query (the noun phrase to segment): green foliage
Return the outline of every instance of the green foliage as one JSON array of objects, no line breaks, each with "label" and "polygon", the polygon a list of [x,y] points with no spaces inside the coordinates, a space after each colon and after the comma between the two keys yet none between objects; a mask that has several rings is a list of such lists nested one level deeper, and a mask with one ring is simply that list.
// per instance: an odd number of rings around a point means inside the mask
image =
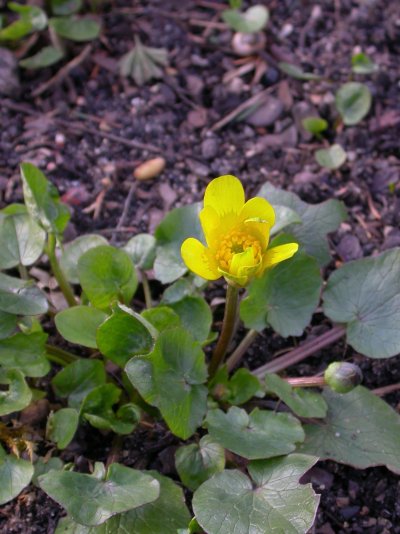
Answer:
[{"label": "green foliage", "polygon": [[24,376],[21,371],[14,369],[4,370],[0,368],[0,385],[9,387],[6,390],[0,389],[0,416],[8,415],[8,414],[19,411],[23,409],[30,404],[32,397],[32,393],[24,378]]},{"label": "green foliage", "polygon": [[372,74],[378,70],[378,66],[365,54],[363,52],[353,55],[351,59],[352,71],[357,74]]},{"label": "green foliage", "polygon": [[87,251],[93,248],[104,245],[108,245],[107,240],[102,236],[94,234],[86,234],[88,235],[81,236],[66,244],[62,252],[60,263],[61,267],[69,282],[75,284],[79,284],[79,277],[77,268],[80,257]]},{"label": "green foliage", "polygon": [[126,77],[132,77],[137,85],[142,85],[151,79],[156,78],[154,79],[162,78],[163,74],[162,67],[166,67],[168,64],[168,59],[167,50],[160,48],[161,49],[146,46],[141,42],[138,36],[135,36],[135,44],[134,48],[122,57],[119,64],[119,68],[121,76]]},{"label": "green foliage", "polygon": [[49,20],[49,25],[59,36],[73,41],[82,42],[91,41],[98,37],[101,28],[99,23],[92,19],[72,16],[65,16],[63,17],[54,17]]},{"label": "green foliage", "polygon": [[124,247],[124,250],[128,253],[136,267],[143,270],[147,270],[152,269],[156,254],[156,239],[151,234],[139,234],[131,238]]},{"label": "green foliage", "polygon": [[0,365],[6,369],[17,369],[22,372],[25,376],[34,377],[41,377],[46,375],[50,369],[50,365],[46,357],[46,351],[45,346],[48,335],[41,332],[34,332],[26,334],[18,332],[11,336],[0,341]]},{"label": "green foliage", "polygon": [[337,169],[343,165],[346,161],[347,155],[342,146],[338,144],[334,144],[328,148],[318,149],[315,154],[315,159],[321,166],[331,170]]},{"label": "green foliage", "polygon": [[296,65],[285,62],[280,62],[278,65],[281,70],[286,74],[296,79],[304,81],[308,81],[319,80],[321,77],[315,74],[306,72],[300,67]]},{"label": "green foliage", "polygon": [[62,408],[56,412],[51,413],[47,422],[46,435],[48,439],[56,443],[59,449],[65,449],[69,444],[73,438],[78,427],[79,419],[79,413],[74,408]]},{"label": "green foliage", "polygon": [[302,124],[304,129],[317,137],[328,128],[328,123],[326,120],[319,117],[307,117],[302,120]]},{"label": "green foliage", "polygon": [[24,68],[34,70],[51,66],[60,61],[64,57],[64,53],[60,49],[53,46],[46,46],[34,55],[19,61],[19,65]]},{"label": "green foliage", "polygon": [[17,496],[30,482],[33,476],[34,468],[30,462],[16,457],[12,455],[7,455],[0,444],[0,478],[1,482],[0,489],[0,506],[8,502]]},{"label": "green foliage", "polygon": [[371,93],[368,87],[364,84],[357,82],[348,82],[340,87],[340,88],[336,94],[336,105],[339,112],[345,125],[356,125],[367,115],[370,109],[372,101]]},{"label": "green foliage", "polygon": [[93,348],[97,348],[96,334],[98,328],[108,317],[106,313],[98,309],[88,306],[81,305],[63,310],[56,315],[55,320],[56,327],[61,335],[69,342],[79,344],[85,347]]},{"label": "green foliage", "polygon": [[6,27],[0,30],[0,41],[3,40],[18,40],[35,31],[41,31],[47,26],[47,16],[43,10],[36,6],[22,5],[15,2],[10,2],[6,5],[10,10],[18,14],[19,18]]},{"label": "green foliage", "polygon": [[0,273],[0,311],[17,315],[40,315],[46,313],[48,309],[48,304],[45,294],[29,280],[22,280]]},{"label": "green foliage", "polygon": [[222,12],[222,18],[234,31],[245,33],[255,33],[263,29],[267,25],[269,18],[269,12],[267,8],[261,4],[257,4],[248,8],[245,12],[241,12],[237,9],[227,9]]},{"label": "green foliage", "polygon": [[44,247],[46,235],[45,231],[26,213],[21,213],[17,214],[12,214],[2,217],[0,227],[0,269],[8,269],[20,265],[28,266],[36,262],[41,255]]}]

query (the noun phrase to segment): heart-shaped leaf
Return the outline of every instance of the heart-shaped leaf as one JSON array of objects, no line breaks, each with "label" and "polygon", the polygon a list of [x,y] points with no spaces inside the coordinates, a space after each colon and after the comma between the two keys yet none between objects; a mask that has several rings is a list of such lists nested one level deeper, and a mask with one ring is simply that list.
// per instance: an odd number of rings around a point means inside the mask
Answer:
[{"label": "heart-shaped leaf", "polygon": [[0,487],[0,506],[8,502],[17,496],[30,482],[34,472],[34,468],[30,462],[20,459],[12,455],[7,455],[0,444],[0,478],[1,482]]},{"label": "heart-shaped leaf", "polygon": [[300,336],[311,321],[311,317],[319,302],[322,281],[317,260],[299,251],[290,261],[283,262],[271,270],[267,270],[261,278],[255,280],[250,284],[247,297],[240,304],[240,315],[247,328],[251,328],[260,331],[271,325],[274,330],[284,337],[291,336]]},{"label": "heart-shaped leaf", "polygon": [[194,491],[206,480],[216,473],[222,471],[225,466],[225,452],[223,447],[212,440],[210,436],[206,435],[201,439],[199,443],[183,446],[178,449],[175,454],[175,462],[178,473],[184,485]]},{"label": "heart-shaped leaf", "polygon": [[338,144],[335,144],[327,148],[320,149],[316,151],[315,156],[316,160],[321,166],[331,170],[337,169],[343,165],[347,159],[347,155],[342,146]]},{"label": "heart-shaped leaf", "polygon": [[309,424],[305,425],[306,438],[303,444],[299,446],[299,451],[308,454],[317,455],[323,459],[329,459],[361,469],[379,465],[385,465],[393,472],[400,474],[400,456],[399,452],[400,434],[400,416],[385,402],[366,388],[359,386],[347,394],[339,394],[327,389],[322,393],[328,405],[328,411],[326,419],[319,425]]},{"label": "heart-shaped leaf", "polygon": [[234,31],[245,33],[255,33],[263,29],[267,25],[269,18],[269,10],[264,6],[259,4],[250,7],[243,13],[236,9],[227,9],[222,12],[222,18]]},{"label": "heart-shaped leaf", "polygon": [[301,223],[302,221],[299,215],[292,209],[285,206],[274,206],[275,216],[275,223],[271,230],[270,235],[273,236],[277,234],[282,230],[288,226]]},{"label": "heart-shaped leaf", "polygon": [[106,239],[100,235],[92,234],[88,234],[78,237],[65,245],[65,246],[60,259],[60,263],[62,270],[70,283],[79,284],[78,267],[78,262],[81,256],[88,250],[103,245],[109,245]]},{"label": "heart-shaped leaf", "polygon": [[63,310],[56,315],[55,322],[57,328],[60,333],[67,341],[91,348],[97,348],[96,335],[98,327],[108,318],[106,313],[90,306],[85,306],[76,306]]},{"label": "heart-shaped leaf", "polygon": [[325,119],[318,117],[307,117],[302,120],[302,125],[305,130],[316,136],[318,136],[328,128],[328,123]]},{"label": "heart-shaped leaf", "polygon": [[109,246],[104,245],[89,249],[79,258],[78,265],[78,270],[79,280],[82,287],[90,302],[97,308],[107,310],[111,304],[121,300],[128,305],[136,290],[138,283],[134,266],[129,256],[125,251]]},{"label": "heart-shaped leaf", "polygon": [[395,248],[375,257],[350,262],[332,273],[329,279],[323,295],[324,301],[324,312],[332,320],[339,323],[346,323],[347,342],[356,350],[367,356],[374,358],[385,358],[394,356],[400,352],[400,248]]},{"label": "heart-shaped leaf", "polygon": [[203,342],[208,338],[210,331],[212,320],[212,316],[210,308],[204,298],[196,296],[188,296],[179,301],[169,304],[169,307],[172,308],[179,317],[184,328],[197,340]]},{"label": "heart-shaped leaf", "polygon": [[46,235],[43,229],[27,214],[15,214],[6,216],[2,220],[0,226],[0,269],[9,269],[20,264],[25,266],[33,264],[39,258],[43,251]]},{"label": "heart-shaped leaf", "polygon": [[336,95],[336,105],[345,125],[354,125],[360,122],[368,113],[370,109],[372,101],[372,96],[368,87],[364,84],[357,82],[348,82],[341,86]]},{"label": "heart-shaped leaf", "polygon": [[303,245],[307,254],[316,258],[320,265],[324,265],[330,261],[330,256],[327,238],[327,234],[336,230],[339,226],[346,218],[347,214],[343,203],[333,199],[314,205],[306,203],[293,193],[276,188],[271,183],[265,183],[257,195],[264,197],[274,206],[286,206],[298,213],[302,220],[302,224],[295,224],[287,227],[285,231],[289,234],[293,235],[296,241]]},{"label": "heart-shaped leaf", "polygon": [[42,332],[35,332],[28,334],[18,333],[6,339],[0,340],[0,364],[5,368],[10,369],[14,368],[20,370],[25,376],[34,377],[41,377],[46,375],[50,369],[50,364],[46,357],[46,351],[45,346],[48,335]]},{"label": "heart-shaped leaf", "polygon": [[206,424],[212,438],[226,448],[239,455],[249,459],[263,459],[290,453],[296,449],[295,443],[304,441],[304,433],[298,420],[289,414],[255,409],[249,414],[244,410],[236,407],[231,407],[227,413],[217,409],[208,411]]},{"label": "heart-shaped leaf", "polygon": [[124,247],[124,249],[130,256],[135,266],[143,270],[147,270],[152,269],[156,254],[156,240],[153,235],[142,233],[132,237]]},{"label": "heart-shaped leaf", "polygon": [[194,340],[187,331],[181,328],[177,328],[161,332],[156,342],[154,349],[148,356],[131,358],[126,367],[126,372],[132,384],[136,387],[143,398],[151,405],[158,407],[166,422],[173,433],[182,439],[186,439],[191,436],[202,422],[206,409],[207,389],[204,384],[207,377],[207,373],[204,354],[199,343]]},{"label": "heart-shaped leaf", "polygon": [[31,316],[32,315],[38,315],[46,313],[48,309],[48,304],[45,294],[30,281],[22,280],[0,273],[0,310],[10,314]]},{"label": "heart-shaped leaf", "polygon": [[99,525],[114,515],[139,507],[156,500],[160,492],[160,484],[155,478],[136,470],[114,463],[109,466],[104,480],[99,480],[95,475],[91,475],[69,471],[52,471],[38,478],[40,486],[49,496],[62,505],[76,522],[89,526]]},{"label": "heart-shaped leaf", "polygon": [[225,470],[204,483],[195,493],[193,499],[193,507],[197,521],[208,534],[233,534],[266,533],[305,534],[313,524],[319,501],[319,496],[315,494],[310,484],[304,485],[298,483],[299,478],[316,463],[317,458],[298,454],[293,454],[286,457],[277,458],[250,463],[248,468],[251,479],[239,470]]},{"label": "heart-shaped leaf", "polygon": [[175,312],[172,308],[165,306],[158,306],[143,311],[141,315],[144,319],[150,323],[159,332],[172,328],[175,328],[179,326],[182,326],[180,317]]},{"label": "heart-shaped leaf", "polygon": [[15,369],[5,370],[0,368],[0,384],[9,386],[7,390],[0,389],[0,416],[8,415],[8,414],[19,411],[23,409],[30,404],[32,397],[32,393],[24,378],[23,374],[19,370]]}]

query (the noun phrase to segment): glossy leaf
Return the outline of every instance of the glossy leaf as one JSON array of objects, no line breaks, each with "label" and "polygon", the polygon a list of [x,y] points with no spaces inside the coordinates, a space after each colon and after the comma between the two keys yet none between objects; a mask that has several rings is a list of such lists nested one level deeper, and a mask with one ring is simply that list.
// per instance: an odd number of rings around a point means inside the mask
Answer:
[{"label": "glossy leaf", "polygon": [[293,224],[300,224],[302,221],[299,215],[292,209],[286,206],[274,206],[275,216],[275,223],[271,230],[270,235],[273,236],[279,233],[280,231]]},{"label": "glossy leaf", "polygon": [[198,444],[196,443],[180,447],[175,454],[175,464],[179,475],[184,485],[192,491],[194,491],[206,480],[216,473],[222,471],[225,466],[225,452],[223,447],[212,440],[211,436],[205,435]]},{"label": "glossy leaf", "polygon": [[101,28],[100,24],[96,21],[90,18],[86,18],[73,16],[64,16],[62,17],[54,17],[49,20],[49,25],[56,33],[62,37],[73,41],[82,42],[90,41],[97,38],[100,32]]},{"label": "glossy leaf", "polygon": [[181,319],[173,309],[169,307],[165,306],[159,306],[142,311],[141,315],[146,320],[152,324],[156,329],[159,332],[172,328],[177,328],[175,327],[181,326]]},{"label": "glossy leaf", "polygon": [[8,2],[7,7],[11,10],[19,14],[19,18],[6,27],[0,30],[0,40],[17,40],[29,34],[34,31],[42,31],[47,25],[47,17],[44,11],[39,6],[22,5],[15,2]]},{"label": "glossy leaf", "polygon": [[141,233],[143,234],[138,234],[131,238],[124,247],[124,250],[129,254],[135,266],[143,270],[147,270],[152,269],[156,254],[156,242],[155,237],[149,234]]},{"label": "glossy leaf", "polygon": [[357,74],[371,74],[378,70],[378,66],[365,54],[363,52],[353,55],[351,59],[352,71]]},{"label": "glossy leaf", "polygon": [[88,250],[103,245],[109,245],[106,239],[100,235],[92,234],[88,234],[79,237],[66,244],[63,250],[60,260],[60,264],[63,271],[69,282],[76,284],[79,284],[78,267],[78,262],[81,256]]},{"label": "glossy leaf", "polygon": [[348,82],[341,86],[337,93],[335,99],[337,108],[342,118],[345,125],[354,125],[360,122],[368,113],[370,109],[372,101],[372,96],[368,87],[364,84],[357,82]]},{"label": "glossy leaf", "polygon": [[32,393],[24,378],[22,372],[16,369],[5,370],[0,368],[0,384],[7,386],[7,390],[0,389],[0,416],[8,415],[8,414],[19,411],[23,409],[30,404],[32,397]]},{"label": "glossy leaf", "polygon": [[153,345],[153,338],[151,333],[138,315],[136,316],[120,308],[116,308],[111,316],[98,327],[96,340],[98,348],[105,356],[118,365],[123,368],[131,357],[135,355],[148,353],[151,349]]},{"label": "glossy leaf", "polygon": [[66,205],[60,202],[58,192],[54,185],[48,181],[44,174],[36,167],[32,164],[28,163],[21,163],[21,174],[25,204],[31,217],[35,220],[48,232],[52,232],[56,234],[62,234],[70,218],[70,214]]},{"label": "glossy leaf", "polygon": [[126,367],[126,372],[132,384],[136,387],[143,398],[151,405],[158,407],[171,431],[180,438],[185,439],[191,436],[202,422],[206,409],[207,389],[204,384],[207,377],[207,373],[204,354],[199,343],[195,341],[183,328],[177,328],[161,332],[156,342],[154,350],[147,357],[136,357],[130,360]]},{"label": "glossy leaf", "polygon": [[48,309],[48,304],[45,294],[30,281],[22,280],[0,273],[0,311],[17,315],[38,315],[46,313]]},{"label": "glossy leaf", "polygon": [[347,341],[356,351],[373,358],[385,358],[394,356],[400,352],[400,248],[395,248],[385,252],[378,256],[350,262],[331,274],[323,295],[324,301],[324,312],[333,321],[346,324]]},{"label": "glossy leaf", "polygon": [[263,459],[290,453],[296,449],[295,443],[304,441],[304,433],[298,420],[289,414],[255,409],[249,414],[244,410],[236,407],[231,407],[227,413],[218,409],[210,410],[207,415],[206,423],[210,436],[217,442],[229,450],[245,458],[252,459]]},{"label": "glossy leaf", "polygon": [[52,384],[58,396],[63,397],[68,397],[69,406],[73,408],[79,408],[82,401],[88,393],[98,386],[105,384],[106,380],[106,375],[103,362],[99,360],[92,360],[80,359],[68,365],[57,374],[52,380]]},{"label": "glossy leaf", "polygon": [[0,340],[4,339],[8,337],[15,332],[17,325],[18,317],[12,314],[7,313],[0,310]]},{"label": "glossy leaf", "polygon": [[14,499],[30,482],[33,475],[34,469],[31,463],[25,460],[17,458],[13,455],[7,455],[0,444],[0,478],[1,482],[0,487],[0,506]]},{"label": "glossy leaf", "polygon": [[19,65],[24,68],[34,70],[51,66],[60,61],[64,56],[62,50],[54,46],[46,46],[32,56],[23,59],[19,61]]},{"label": "glossy leaf", "polygon": [[319,302],[322,283],[319,266],[315,259],[299,251],[293,258],[278,265],[273,269],[266,271],[261,278],[255,280],[250,284],[247,297],[240,304],[240,315],[246,327],[261,331],[269,325],[282,336],[300,336],[308,325]]},{"label": "glossy leaf", "polygon": [[302,125],[305,130],[316,136],[318,136],[328,128],[328,123],[325,119],[318,117],[307,117],[302,120]]},{"label": "glossy leaf", "polygon": [[267,25],[269,18],[269,10],[263,5],[260,4],[249,7],[244,13],[236,9],[227,9],[222,12],[222,19],[235,31],[243,33],[255,33],[263,29]]},{"label": "glossy leaf", "polygon": [[17,369],[22,372],[25,376],[34,377],[41,377],[46,375],[50,370],[50,365],[46,355],[45,345],[47,340],[47,334],[40,332],[34,332],[29,334],[21,333],[17,333],[6,339],[0,340],[0,365],[7,369]]},{"label": "glossy leaf", "polygon": [[299,484],[299,478],[316,463],[317,458],[298,454],[293,454],[289,456],[260,461],[251,462],[248,469],[251,479],[239,470],[225,470],[204,483],[195,493],[193,499],[193,507],[197,521],[208,534],[263,534],[272,532],[290,534],[304,534],[312,527],[319,502],[319,496],[314,493],[311,484],[303,485]]},{"label": "glossy leaf", "polygon": [[47,422],[46,433],[46,437],[57,444],[58,449],[65,449],[72,440],[78,427],[79,419],[79,413],[74,408],[63,408],[50,414]]},{"label": "glossy leaf", "polygon": [[55,323],[59,332],[67,341],[91,348],[97,348],[96,335],[98,327],[108,318],[106,313],[90,306],[81,305],[65,309],[58,313],[55,317]]},{"label": "glossy leaf", "polygon": [[169,307],[172,308],[179,317],[184,328],[198,341],[203,342],[208,338],[212,322],[212,314],[209,306],[203,297],[189,296],[177,302],[169,304]]},{"label": "glossy leaf", "polygon": [[27,214],[6,215],[2,220],[0,226],[0,269],[9,269],[20,264],[27,266],[32,264],[39,258],[43,251],[46,235],[43,229]]},{"label": "glossy leaf", "polygon": [[331,170],[337,169],[343,165],[346,161],[347,155],[342,146],[338,144],[334,144],[327,148],[320,149],[316,151],[315,156],[316,160],[321,166]]},{"label": "glossy leaf", "polygon": [[157,499],[160,492],[160,484],[156,479],[137,470],[115,463],[110,465],[103,480],[99,480],[96,476],[70,471],[52,471],[38,478],[40,486],[50,497],[63,506],[74,520],[81,524],[89,526],[100,525],[112,516],[144,505]]},{"label": "glossy leaf", "polygon": [[290,384],[275,374],[267,374],[264,378],[266,391],[267,395],[273,393],[285,403],[297,416],[307,418],[325,418],[327,411],[327,405],[323,397],[320,393],[310,390],[302,388],[292,388]]},{"label": "glossy leaf", "polygon": [[295,224],[286,228],[286,232],[291,234],[304,248],[306,253],[316,258],[321,266],[330,261],[329,249],[327,239],[327,234],[336,230],[339,226],[346,218],[347,214],[343,203],[335,199],[331,199],[316,205],[308,204],[301,200],[298,196],[293,193],[284,191],[275,187],[269,183],[265,183],[257,194],[267,199],[273,206],[278,205],[283,205],[289,207],[299,214],[303,224]]},{"label": "glossy leaf", "polygon": [[96,308],[108,310],[112,304],[121,300],[128,305],[136,290],[138,284],[137,277],[134,266],[129,256],[125,251],[106,245],[93,248],[87,251],[79,258],[78,265],[78,275],[81,286],[89,300]]},{"label": "glossy leaf", "polygon": [[308,424],[304,426],[306,437],[304,443],[299,447],[299,451],[308,454],[317,455],[323,459],[329,459],[361,469],[381,465],[385,465],[393,472],[400,474],[400,458],[398,445],[400,441],[400,416],[383,400],[364,387],[359,386],[347,394],[337,394],[327,388],[323,394],[328,406],[328,412],[325,421],[320,425]]}]

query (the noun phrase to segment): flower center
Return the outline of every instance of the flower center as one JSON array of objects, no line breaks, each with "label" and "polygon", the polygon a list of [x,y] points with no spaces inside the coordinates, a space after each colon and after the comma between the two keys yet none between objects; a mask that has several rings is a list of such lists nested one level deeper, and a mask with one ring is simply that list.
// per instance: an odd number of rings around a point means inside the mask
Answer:
[{"label": "flower center", "polygon": [[219,245],[219,249],[216,253],[216,259],[221,269],[227,272],[229,272],[230,267],[233,256],[243,252],[249,248],[253,250],[254,264],[261,262],[261,243],[252,235],[239,230],[232,230],[223,238]]}]

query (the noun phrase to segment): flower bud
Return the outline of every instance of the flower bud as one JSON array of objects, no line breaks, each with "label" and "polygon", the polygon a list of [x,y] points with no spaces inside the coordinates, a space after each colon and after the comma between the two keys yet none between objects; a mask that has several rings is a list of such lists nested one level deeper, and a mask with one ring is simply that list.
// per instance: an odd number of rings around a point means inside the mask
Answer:
[{"label": "flower bud", "polygon": [[346,362],[334,362],[329,365],[324,374],[324,377],[327,385],[334,391],[338,393],[348,393],[362,382],[363,376],[359,367],[353,364]]}]

